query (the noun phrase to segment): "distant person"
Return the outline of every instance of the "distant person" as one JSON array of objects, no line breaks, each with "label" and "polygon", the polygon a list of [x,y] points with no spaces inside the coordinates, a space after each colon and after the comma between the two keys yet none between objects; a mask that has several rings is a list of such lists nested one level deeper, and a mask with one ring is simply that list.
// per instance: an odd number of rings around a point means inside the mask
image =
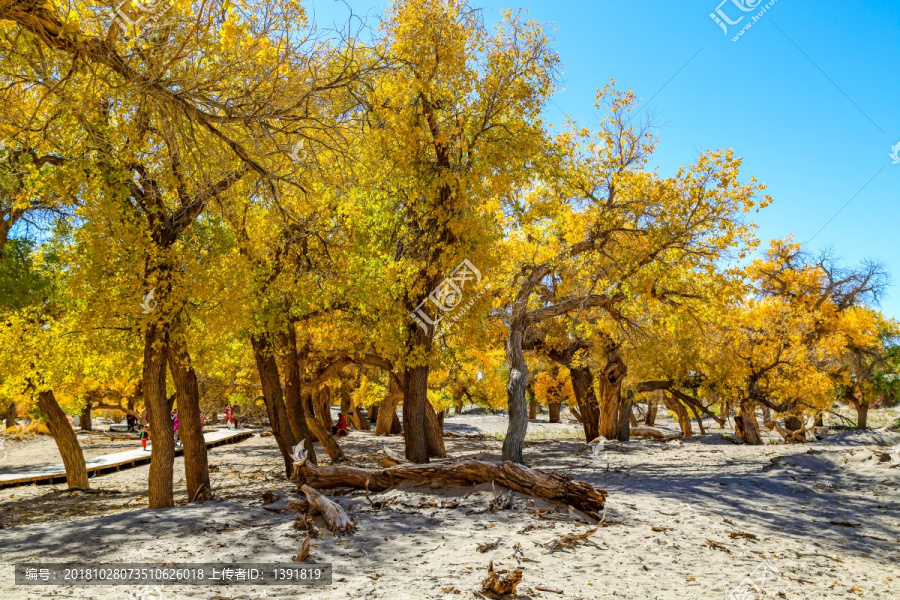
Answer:
[{"label": "distant person", "polygon": [[128,413],[127,418],[127,430],[129,431],[133,431],[135,430],[136,420],[134,416]]},{"label": "distant person", "polygon": [[236,425],[234,417],[234,407],[230,404],[225,407],[225,417],[226,427],[230,429],[236,428]]},{"label": "distant person", "polygon": [[149,437],[149,433],[148,429],[146,425],[141,427],[140,435],[140,439],[142,447],[145,452],[147,449],[147,444]]},{"label": "distant person", "polygon": [[339,412],[338,415],[338,420],[336,425],[332,427],[332,435],[346,436],[348,434],[347,429],[347,423],[345,418],[343,414]]},{"label": "distant person", "polygon": [[172,412],[173,424],[174,438],[176,447],[181,445],[180,435],[179,428],[179,422],[177,410]]}]

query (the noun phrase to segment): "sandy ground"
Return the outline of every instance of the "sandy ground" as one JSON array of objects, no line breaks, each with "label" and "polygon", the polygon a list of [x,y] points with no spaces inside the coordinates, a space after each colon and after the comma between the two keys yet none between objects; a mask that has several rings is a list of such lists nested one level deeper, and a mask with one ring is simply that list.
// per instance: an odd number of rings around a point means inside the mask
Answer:
[{"label": "sandy ground", "polygon": [[[574,520],[567,508],[517,494],[514,510],[489,513],[490,487],[411,486],[372,495],[372,501],[389,501],[387,508],[375,511],[359,492],[336,497],[359,527],[355,535],[336,537],[325,531],[314,543],[311,560],[333,563],[334,581],[330,587],[227,587],[163,586],[164,600],[287,598],[475,599],[490,560],[499,568],[525,568],[519,598],[646,599],[725,599],[753,574],[758,592],[746,587],[738,599],[900,598],[900,503],[896,496],[900,467],[893,468],[885,453],[900,442],[900,434],[887,431],[846,432],[809,445],[749,447],[728,443],[715,429],[705,438],[664,443],[639,440],[611,445],[596,453],[576,438],[578,425],[531,422],[525,460],[532,467],[567,473],[610,490],[605,527]],[[281,504],[262,506],[261,493],[272,488],[294,499],[301,495],[281,475],[281,462],[271,436],[211,450],[212,482],[220,501],[185,506],[182,458],[176,459],[177,507],[155,511],[145,510],[147,466],[95,478],[91,485],[105,494],[68,494],[60,485],[0,489],[0,599],[55,598],[132,600],[132,587],[14,587],[12,563],[38,564],[43,561],[184,563],[193,562],[290,562],[305,534],[292,528],[294,514]],[[355,433],[341,440],[347,454],[360,466],[373,467],[372,456],[383,446],[402,453],[402,440]],[[506,430],[504,415],[461,415],[447,418],[447,431],[493,435]],[[446,438],[451,457],[499,457],[500,440]],[[546,546],[565,534],[595,530],[588,543],[555,552]],[[6,445],[10,460],[26,449],[37,465],[36,446]],[[481,554],[478,545],[500,538],[496,547]],[[777,570],[760,583],[765,561]],[[536,508],[553,508],[557,512],[537,516]],[[661,417],[658,424],[675,431],[675,425]]]}]

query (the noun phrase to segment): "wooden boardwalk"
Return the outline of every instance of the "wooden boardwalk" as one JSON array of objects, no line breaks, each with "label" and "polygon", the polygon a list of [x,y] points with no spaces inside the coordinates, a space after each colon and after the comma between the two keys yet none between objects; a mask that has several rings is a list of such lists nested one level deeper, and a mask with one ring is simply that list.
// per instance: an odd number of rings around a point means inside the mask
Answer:
[{"label": "wooden boardwalk", "polygon": [[[150,463],[151,452],[138,447],[137,449],[103,455],[85,461],[87,470],[89,476],[97,476]],[[37,469],[23,470],[0,474],[0,488],[27,485],[35,485],[61,483],[66,481],[64,465],[53,465]],[[205,433],[204,437],[207,448],[228,444],[237,443],[252,437],[253,431],[246,429],[222,429],[216,431]],[[179,447],[176,451],[176,456],[182,454],[183,448]],[[135,442],[139,447],[140,441],[135,437]],[[147,447],[152,450],[152,441]]]}]

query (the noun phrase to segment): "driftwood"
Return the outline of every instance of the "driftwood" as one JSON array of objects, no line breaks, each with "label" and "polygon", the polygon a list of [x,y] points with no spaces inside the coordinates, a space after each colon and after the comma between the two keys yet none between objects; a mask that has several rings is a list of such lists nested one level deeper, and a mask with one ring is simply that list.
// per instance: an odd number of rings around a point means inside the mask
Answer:
[{"label": "driftwood", "polygon": [[488,565],[488,575],[482,583],[482,587],[484,592],[493,597],[512,596],[516,595],[516,588],[522,579],[524,569],[520,567],[511,572],[506,570],[494,571],[493,560]]},{"label": "driftwood", "polygon": [[768,421],[764,423],[766,428],[770,429],[775,429],[782,437],[786,443],[807,443],[806,436],[807,427],[801,424],[800,428],[796,430],[787,429],[783,427],[776,421]]},{"label": "driftwood", "polygon": [[308,534],[302,543],[294,560],[296,562],[305,562],[309,556],[311,544],[311,538]]},{"label": "driftwood", "polygon": [[382,448],[382,450],[377,457],[377,463],[383,468],[393,467],[402,464],[409,464],[409,461],[402,457],[396,454],[391,452],[387,448]]},{"label": "driftwood", "polygon": [[645,437],[657,440],[665,440],[669,438],[673,439],[682,437],[682,434],[670,434],[668,435],[659,429],[647,426],[642,426],[638,427],[632,427],[629,434],[633,437]]},{"label": "driftwood", "polygon": [[582,534],[567,534],[547,544],[547,547],[552,551],[563,549],[573,549],[579,542],[588,543],[590,536],[596,533],[597,529],[592,529]]},{"label": "driftwood", "polygon": [[445,431],[443,433],[443,437],[456,438],[479,439],[484,439],[484,434],[460,434],[455,432]]},{"label": "driftwood", "polygon": [[600,519],[608,492],[566,475],[535,470],[508,461],[480,460],[470,460],[439,464],[404,464],[384,469],[369,471],[360,468],[345,466],[320,467],[304,461],[295,463],[293,477],[299,478],[299,484],[320,490],[347,487],[357,489],[368,489],[376,492],[385,490],[406,481],[435,482],[451,485],[469,486],[492,482],[521,493],[556,501],[570,505],[596,519]]},{"label": "driftwood", "polygon": [[312,509],[322,515],[330,530],[335,533],[352,533],[355,529],[355,525],[349,518],[345,511],[337,504],[307,485],[302,485],[300,489],[304,492]]},{"label": "driftwood", "polygon": [[480,553],[483,553],[495,548],[500,544],[501,538],[497,537],[495,540],[486,542],[479,545],[477,548]]}]

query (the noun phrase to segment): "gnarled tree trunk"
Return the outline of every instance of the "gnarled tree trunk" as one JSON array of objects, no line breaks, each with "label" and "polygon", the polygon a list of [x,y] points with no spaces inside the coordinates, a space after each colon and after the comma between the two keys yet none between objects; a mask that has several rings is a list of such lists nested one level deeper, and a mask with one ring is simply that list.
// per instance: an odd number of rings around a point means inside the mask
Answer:
[{"label": "gnarled tree trunk", "polygon": [[[296,440],[304,440],[304,446],[307,452],[308,458],[313,464],[318,464],[314,446],[313,436],[308,425],[310,418],[306,410],[306,403],[302,389],[302,375],[297,346],[296,333],[292,324],[286,333],[279,335],[279,341],[282,352],[282,367],[284,378],[284,397],[286,412],[291,430]],[[331,440],[329,430],[327,439]]]},{"label": "gnarled tree trunk", "polygon": [[867,428],[867,417],[869,409],[869,402],[857,402],[855,406],[857,413],[858,418],[857,425],[857,430],[862,430]]},{"label": "gnarled tree trunk", "polygon": [[251,336],[251,341],[263,391],[263,395],[274,437],[283,457],[287,477],[290,477],[292,470],[292,461],[291,456],[293,447],[297,442],[289,425],[283,397],[282,389],[276,360],[271,343],[265,335],[260,334]]},{"label": "gnarled tree trunk", "polygon": [[593,376],[589,367],[585,366],[569,367],[570,376],[576,401],[578,405],[578,412],[585,434],[586,441],[590,442],[600,436],[600,406],[594,391]]},{"label": "gnarled tree trunk", "polygon": [[[342,462],[346,460],[345,455],[332,434],[330,429],[326,429],[320,420],[314,417],[307,416],[306,423],[309,431],[312,436],[322,444],[324,449],[333,463]],[[308,393],[303,394],[308,397]]]},{"label": "gnarled tree trunk", "polygon": [[561,402],[557,401],[549,403],[548,407],[549,413],[549,423],[560,423],[560,418]]},{"label": "gnarled tree trunk", "polygon": [[692,437],[692,428],[689,415],[683,404],[676,399],[663,392],[662,397],[664,403],[667,408],[676,414],[684,439],[688,439]]},{"label": "gnarled tree trunk", "polygon": [[[405,450],[406,458],[414,463],[424,464],[429,462],[429,436],[427,430],[426,406],[428,402],[427,395],[427,384],[429,369],[426,365],[407,368],[405,372],[403,391],[403,431],[405,442]],[[417,336],[421,334],[419,329]]]},{"label": "gnarled tree trunk", "polygon": [[762,445],[761,439],[755,412],[755,406],[747,401],[740,404],[740,414],[735,417],[735,434],[748,445]]},{"label": "gnarled tree trunk", "polygon": [[364,409],[356,405],[349,390],[342,386],[341,391],[341,411],[346,417],[349,423],[358,431],[370,431],[369,423]]},{"label": "gnarled tree trunk", "polygon": [[619,439],[623,436],[622,427],[628,423],[621,418],[624,410],[621,386],[627,374],[627,367],[619,354],[617,345],[611,343],[606,351],[606,364],[598,380],[598,388],[600,408],[600,434],[608,439]]},{"label": "gnarled tree trunk", "polygon": [[15,402],[10,402],[7,407],[5,417],[5,428],[9,429],[17,426],[17,418],[16,407]]},{"label": "gnarled tree trunk", "polygon": [[397,433],[396,426],[399,425],[399,418],[396,413],[396,407],[399,403],[401,399],[401,393],[400,388],[394,378],[390,376],[388,391],[385,398],[380,404],[377,413],[377,420],[375,432],[375,436],[385,436]]},{"label": "gnarled tree trunk", "polygon": [[445,458],[447,455],[443,439],[443,427],[437,414],[429,401],[426,405],[426,426],[427,444],[430,457],[434,457]]},{"label": "gnarled tree trunk", "polygon": [[181,327],[177,326],[172,332],[169,339],[168,363],[176,389],[176,398],[178,406],[179,428],[184,451],[187,496],[189,501],[209,499],[211,493],[206,446],[201,424],[199,391],[196,374],[194,370]]},{"label": "gnarled tree trunk", "polygon": [[74,488],[89,489],[89,484],[84,457],[76,435],[56,400],[52,390],[38,392],[38,404],[41,411],[47,416],[49,429],[57,445],[65,466],[68,488]]},{"label": "gnarled tree trunk", "polygon": [[154,509],[174,506],[173,487],[174,455],[174,438],[173,425],[170,415],[170,405],[166,393],[166,369],[168,353],[167,347],[168,343],[162,325],[158,323],[148,323],[145,332],[142,384],[143,395],[148,409],[148,418],[150,425],[150,439],[152,450],[149,474],[149,507]]},{"label": "gnarled tree trunk", "polygon": [[509,377],[507,385],[507,392],[509,419],[507,434],[502,447],[502,454],[503,460],[523,464],[523,445],[527,430],[528,418],[525,391],[529,376],[527,365],[524,356],[523,347],[524,337],[527,325],[524,318],[517,318],[512,321],[507,342],[507,359],[510,369]]},{"label": "gnarled tree trunk", "polygon": [[81,413],[79,421],[80,429],[83,431],[93,431],[92,422],[92,404],[91,399],[89,396],[85,402],[85,406]]},{"label": "gnarled tree trunk", "polygon": [[644,424],[648,426],[654,426],[658,410],[659,398],[665,393],[661,390],[652,391],[650,398],[647,402],[647,412],[644,419]]},{"label": "gnarled tree trunk", "polygon": [[326,387],[318,389],[313,392],[313,402],[316,408],[316,413],[317,417],[324,427],[330,432],[334,424],[331,414],[331,399],[330,388]]}]

